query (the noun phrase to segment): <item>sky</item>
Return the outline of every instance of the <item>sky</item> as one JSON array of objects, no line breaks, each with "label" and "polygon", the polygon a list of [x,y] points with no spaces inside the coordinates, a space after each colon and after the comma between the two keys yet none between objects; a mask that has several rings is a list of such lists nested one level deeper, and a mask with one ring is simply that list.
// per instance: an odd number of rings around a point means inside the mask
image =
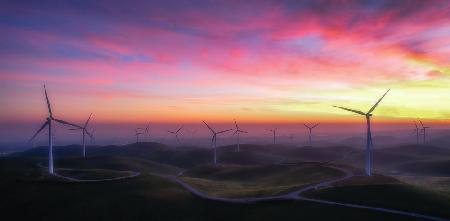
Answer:
[{"label": "sky", "polygon": [[364,122],[361,117],[331,106],[338,105],[367,111],[387,89],[391,90],[374,113],[378,122],[394,123],[407,122],[418,118],[439,122],[448,122],[450,115],[450,1],[349,1],[345,0],[327,1],[281,1],[277,0],[221,1],[186,1],[178,0],[148,1],[0,1],[0,8],[0,122],[42,122],[47,115],[42,86],[46,84],[55,116],[73,122],[83,122],[92,112],[97,123],[138,123],[153,122],[186,123],[204,120],[217,123],[230,122],[235,118],[248,123],[287,123],[316,122],[327,123]]}]

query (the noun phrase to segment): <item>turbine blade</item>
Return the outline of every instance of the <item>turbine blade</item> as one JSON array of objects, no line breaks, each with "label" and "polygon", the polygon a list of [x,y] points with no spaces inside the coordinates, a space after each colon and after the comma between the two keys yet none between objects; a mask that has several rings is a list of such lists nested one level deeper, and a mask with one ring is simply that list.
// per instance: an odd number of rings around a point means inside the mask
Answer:
[{"label": "turbine blade", "polygon": [[84,128],[86,128],[91,118],[92,114],[92,112],[89,117],[85,123],[84,126]]},{"label": "turbine blade", "polygon": [[47,104],[50,117],[51,119],[52,117],[52,112],[50,103],[46,89],[45,83],[44,85],[44,91],[46,99]]},{"label": "turbine blade", "polygon": [[309,129],[312,129],[306,124],[303,125]]},{"label": "turbine blade", "polygon": [[247,131],[239,130],[238,131],[238,132],[247,133],[249,133]]},{"label": "turbine blade", "polygon": [[215,132],[205,121],[202,122],[210,129],[212,133],[216,133]]},{"label": "turbine blade", "polygon": [[237,130],[239,130],[236,120],[234,119],[235,126]]},{"label": "turbine blade", "polygon": [[420,119],[419,120],[419,121],[422,127],[424,127],[424,125]]},{"label": "turbine blade", "polygon": [[46,121],[40,128],[29,140],[29,142],[33,140],[48,124],[48,121]]},{"label": "turbine blade", "polygon": [[177,133],[185,126],[181,126],[176,132]]},{"label": "turbine blade", "polygon": [[215,133],[218,134],[223,133],[233,130],[231,129],[227,129],[229,130],[225,130]]},{"label": "turbine blade", "polygon": [[311,127],[313,128],[317,127],[319,124],[318,122],[317,124],[316,124],[313,126]]},{"label": "turbine blade", "polygon": [[389,88],[383,95],[373,106],[368,112],[368,114],[369,114],[375,110],[375,109],[381,101],[386,95],[390,90]]},{"label": "turbine blade", "polygon": [[89,132],[86,130],[85,129],[86,134],[90,137],[91,140],[93,140],[93,135]]},{"label": "turbine blade", "polygon": [[366,115],[365,113],[361,111],[348,108],[337,106],[333,105],[333,107],[339,108],[344,110],[356,113],[362,115]]},{"label": "turbine blade", "polygon": [[53,118],[53,120],[62,124],[64,124],[76,127],[77,128],[82,129],[82,127],[78,125],[67,122],[62,120]]}]

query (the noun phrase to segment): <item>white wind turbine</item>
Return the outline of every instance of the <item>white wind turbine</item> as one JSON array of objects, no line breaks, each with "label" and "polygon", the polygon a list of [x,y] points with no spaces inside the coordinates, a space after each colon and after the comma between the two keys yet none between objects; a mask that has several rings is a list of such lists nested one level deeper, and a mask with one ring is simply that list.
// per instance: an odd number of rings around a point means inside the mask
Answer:
[{"label": "white wind turbine", "polygon": [[381,101],[390,90],[389,88],[383,95],[371,108],[367,113],[361,112],[363,111],[337,106],[333,106],[341,109],[359,114],[365,116],[367,124],[367,136],[366,151],[366,155],[365,172],[367,176],[371,176],[372,164],[372,152],[371,148],[373,147],[371,132],[371,127],[370,120],[372,116],[372,113]]},{"label": "white wind turbine", "polygon": [[52,123],[53,121],[66,125],[73,126],[77,128],[81,128],[80,126],[58,119],[54,118],[52,112],[50,102],[47,93],[45,85],[44,86],[44,91],[48,109],[49,114],[45,122],[40,128],[32,137],[30,140],[31,141],[47,126],[48,126],[48,130],[49,154],[48,161],[49,159],[49,164],[48,168],[49,174],[54,174],[53,155],[53,146],[52,127]]},{"label": "white wind turbine", "polygon": [[234,131],[233,135],[237,135],[237,152],[240,152],[240,133],[249,133],[246,131],[241,130],[237,124],[236,120],[234,120],[235,124],[235,129],[236,127],[235,133]]},{"label": "white wind turbine", "polygon": [[312,146],[312,130],[319,125],[318,123],[314,125],[313,126],[305,124],[304,125],[309,131],[309,145]]},{"label": "white wind turbine", "polygon": [[213,163],[215,166],[217,163],[217,143],[216,145],[217,135],[219,134],[227,132],[231,130],[233,129],[230,129],[217,132],[212,129],[204,120],[203,122],[208,128],[212,133],[213,134],[212,139],[211,146],[212,146],[214,150],[214,154]]},{"label": "white wind turbine", "polygon": [[90,138],[92,142],[93,138],[93,136],[89,131],[88,133],[87,127],[90,120],[92,116],[92,112],[89,117],[85,123],[84,126],[77,128],[73,128],[69,130],[82,130],[82,138],[83,150],[83,154],[82,152],[83,157],[86,157],[86,150],[85,137],[86,133]]}]

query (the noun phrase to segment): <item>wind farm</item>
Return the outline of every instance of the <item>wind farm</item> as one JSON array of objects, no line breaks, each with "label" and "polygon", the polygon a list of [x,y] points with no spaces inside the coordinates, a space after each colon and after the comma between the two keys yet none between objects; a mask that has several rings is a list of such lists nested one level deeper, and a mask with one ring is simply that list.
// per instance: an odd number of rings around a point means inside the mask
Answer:
[{"label": "wind farm", "polygon": [[155,220],[159,221],[300,220],[390,221],[407,220],[450,221],[450,47],[449,2],[409,0],[389,1],[221,1],[100,1],[95,2],[9,1],[0,3],[0,104],[0,211],[3,220]]}]

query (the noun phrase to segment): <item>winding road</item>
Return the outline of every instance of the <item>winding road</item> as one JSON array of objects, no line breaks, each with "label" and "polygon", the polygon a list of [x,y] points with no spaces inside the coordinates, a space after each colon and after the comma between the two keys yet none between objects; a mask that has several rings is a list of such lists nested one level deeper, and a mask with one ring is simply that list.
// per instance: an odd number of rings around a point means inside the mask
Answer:
[{"label": "winding road", "polygon": [[[105,182],[122,180],[136,177],[141,175],[141,173],[140,172],[132,171],[114,171],[117,172],[122,172],[130,174],[126,176],[102,179],[79,179],[71,177],[64,176],[56,173],[52,174],[56,177],[61,178],[70,182],[78,182],[82,183],[87,182],[93,183],[91,182]],[[62,169],[70,171],[79,171],[83,169],[76,169],[62,168]],[[41,168],[45,169],[48,167],[43,166],[41,161],[36,165]]]},{"label": "winding road", "polygon": [[[167,175],[163,174],[149,173],[151,175],[166,178],[178,184],[194,195],[204,199],[230,203],[238,203],[242,204],[255,203],[265,201],[288,200],[298,200],[316,203],[339,206],[361,209],[365,209],[373,211],[382,212],[410,217],[436,221],[450,221],[449,219],[426,215],[418,213],[408,212],[399,210],[377,207],[356,204],[336,202],[332,201],[310,198],[302,195],[302,193],[309,191],[332,186],[335,183],[349,179],[353,177],[358,176],[349,170],[342,168],[331,166],[330,167],[342,171],[344,176],[314,184],[283,195],[260,197],[229,198],[225,197],[211,196],[196,189],[192,186],[179,178],[183,173],[182,171],[177,175]],[[120,172],[126,172],[131,174],[127,176],[95,180],[82,180],[57,174],[55,172],[55,176],[66,180],[70,182],[103,182],[114,181],[132,178],[141,175],[141,172],[131,171],[117,171]],[[41,162],[37,165],[42,168],[46,168]],[[74,169],[64,169],[67,170],[76,170]]]},{"label": "winding road", "polygon": [[259,197],[233,198],[211,196],[199,191],[178,177],[184,173],[180,172],[178,176],[168,175],[159,175],[167,178],[177,183],[194,195],[204,199],[230,203],[255,203],[264,201],[283,200],[299,200],[323,204],[340,206],[353,208],[364,209],[375,211],[382,212],[399,215],[422,219],[437,221],[450,221],[449,219],[432,216],[416,213],[392,209],[377,207],[363,205],[357,204],[343,203],[325,200],[315,199],[300,195],[308,191],[331,186],[335,183],[357,176],[349,170],[337,167],[329,166],[330,167],[342,171],[345,175],[341,177],[334,179],[325,181],[312,185],[305,187],[287,194],[275,196]]}]

